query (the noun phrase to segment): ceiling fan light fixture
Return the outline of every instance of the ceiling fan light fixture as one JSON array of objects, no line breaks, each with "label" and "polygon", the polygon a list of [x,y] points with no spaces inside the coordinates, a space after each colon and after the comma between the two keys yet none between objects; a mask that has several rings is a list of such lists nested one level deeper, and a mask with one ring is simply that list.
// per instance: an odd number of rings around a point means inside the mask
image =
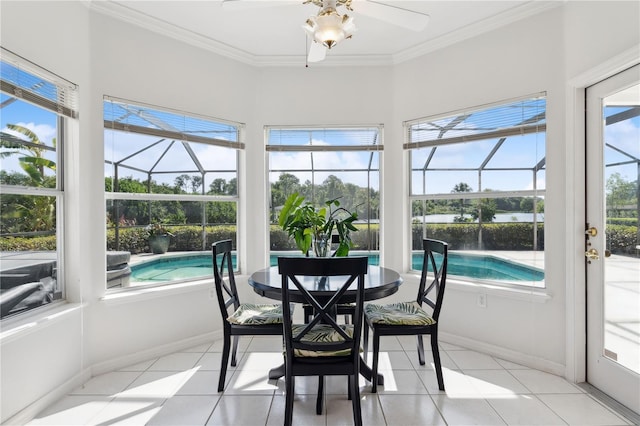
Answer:
[{"label": "ceiling fan light fixture", "polygon": [[324,45],[330,49],[341,41],[347,38],[351,38],[353,33],[356,29],[352,18],[345,14],[341,16],[334,7],[326,7],[319,11],[319,15],[308,18],[303,28],[312,36],[313,40]]}]

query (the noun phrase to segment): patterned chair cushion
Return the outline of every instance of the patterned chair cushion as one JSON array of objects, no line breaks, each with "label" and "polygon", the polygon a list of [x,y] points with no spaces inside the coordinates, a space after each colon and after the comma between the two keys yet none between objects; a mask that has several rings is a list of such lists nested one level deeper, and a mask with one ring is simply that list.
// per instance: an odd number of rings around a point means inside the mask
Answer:
[{"label": "patterned chair cushion", "polygon": [[279,304],[256,304],[242,303],[234,313],[227,318],[229,323],[239,325],[257,325],[278,324],[282,324],[282,306]]},{"label": "patterned chair cushion", "polygon": [[403,302],[385,305],[370,304],[366,304],[364,308],[364,312],[366,316],[372,323],[390,325],[434,325],[436,321],[422,309],[418,303],[414,302]]},{"label": "patterned chair cushion", "polygon": [[[344,341],[344,338],[331,326],[327,324],[316,324],[311,331],[306,334],[302,340],[304,342],[314,342],[318,343],[329,342],[339,342]],[[335,351],[319,351],[296,349],[294,349],[294,357],[316,357],[339,356],[346,356],[351,353],[350,349],[339,350]],[[292,324],[292,330],[294,337],[308,325],[305,324]],[[340,327],[345,331],[348,336],[353,337],[353,325],[341,325]]]}]

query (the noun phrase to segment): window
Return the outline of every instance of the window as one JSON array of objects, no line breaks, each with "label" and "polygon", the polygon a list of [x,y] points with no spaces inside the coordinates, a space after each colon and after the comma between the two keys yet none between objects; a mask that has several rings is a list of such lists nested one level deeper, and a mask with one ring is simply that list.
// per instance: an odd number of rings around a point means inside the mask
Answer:
[{"label": "window", "polygon": [[2,318],[25,312],[64,298],[64,277],[62,269],[62,248],[63,158],[62,154],[66,143],[70,136],[66,130],[68,121],[76,117],[76,86],[2,48],[1,74],[0,117],[1,136],[0,157],[2,161],[0,172],[0,260],[2,272],[0,277]]},{"label": "window", "polygon": [[450,245],[449,274],[475,281],[490,281],[513,285],[544,287],[544,221],[546,102],[544,94],[432,117],[424,118],[405,123],[407,141],[404,146],[408,151],[410,168],[411,251],[418,253],[422,238],[427,237],[447,241]]},{"label": "window", "polygon": [[337,198],[342,206],[351,212],[357,212],[358,218],[356,225],[358,231],[351,234],[353,252],[365,252],[369,254],[371,264],[378,264],[379,249],[380,153],[383,148],[381,139],[382,127],[378,126],[351,127],[347,126],[327,128],[266,127],[267,149],[269,156],[270,208],[270,236],[271,264],[275,264],[278,252],[287,251],[293,254],[297,249],[295,243],[278,225],[279,212],[288,196],[296,192],[317,206],[324,205],[325,201]]},{"label": "window", "polygon": [[112,98],[104,98],[104,113],[105,186],[107,223],[107,288],[162,284],[212,276],[212,266],[210,248],[213,241],[229,238],[236,240],[237,230],[239,152],[245,147],[240,141],[241,125],[220,120]]}]

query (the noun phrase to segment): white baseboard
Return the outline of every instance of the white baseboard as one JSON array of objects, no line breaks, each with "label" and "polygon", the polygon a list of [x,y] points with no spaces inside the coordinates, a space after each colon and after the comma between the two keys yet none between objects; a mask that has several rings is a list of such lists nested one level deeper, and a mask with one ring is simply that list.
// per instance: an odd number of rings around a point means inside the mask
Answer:
[{"label": "white baseboard", "polygon": [[92,376],[98,375],[113,371],[154,358],[166,355],[196,346],[211,342],[217,339],[222,339],[223,334],[221,329],[220,331],[212,332],[163,345],[141,351],[94,364],[91,368]]},{"label": "white baseboard", "polygon": [[24,425],[30,421],[43,410],[52,404],[95,376],[113,371],[151,359],[177,352],[214,341],[222,339],[223,335],[222,330],[218,331],[212,332],[163,345],[98,363],[86,368],[64,383],[48,392],[41,398],[40,398],[1,424],[6,425]]},{"label": "white baseboard", "polygon": [[497,357],[501,359],[522,365],[528,367],[560,376],[565,378],[565,366],[561,364],[534,356],[484,342],[472,339],[467,337],[463,337],[444,332],[438,332],[439,341],[456,345]]},{"label": "white baseboard", "polygon": [[91,368],[86,368],[62,384],[48,392],[43,396],[4,422],[2,422],[2,425],[23,425],[30,421],[39,413],[52,404],[83,384],[92,377]]}]

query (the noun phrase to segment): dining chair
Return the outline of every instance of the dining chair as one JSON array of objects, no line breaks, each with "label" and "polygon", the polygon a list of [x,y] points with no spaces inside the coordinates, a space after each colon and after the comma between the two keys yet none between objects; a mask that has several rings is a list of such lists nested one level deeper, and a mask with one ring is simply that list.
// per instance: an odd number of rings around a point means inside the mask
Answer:
[{"label": "dining chair", "polygon": [[[417,300],[383,305],[369,303],[364,306],[365,321],[364,326],[364,357],[366,362],[370,327],[373,331],[372,393],[377,392],[378,373],[378,365],[381,336],[416,335],[418,356],[420,365],[425,365],[425,357],[422,336],[429,333],[431,337],[431,345],[439,390],[445,391],[440,357],[438,347],[438,321],[442,305],[446,282],[448,254],[448,243],[431,239],[423,239],[423,247],[424,253],[421,277],[418,288]],[[426,310],[424,305],[428,305],[431,315]],[[428,279],[432,280],[427,287]]]},{"label": "dining chair", "polygon": [[[283,325],[285,349],[285,425],[292,425],[295,384],[295,376],[319,376],[319,382],[316,409],[317,414],[321,414],[323,404],[324,376],[341,375],[348,375],[348,396],[352,401],[354,425],[362,425],[359,384],[361,341],[365,277],[368,267],[368,257],[310,258],[278,257],[278,266],[282,279]],[[297,291],[305,302],[313,307],[313,313],[308,323],[296,324],[292,322],[290,295],[292,291]],[[356,290],[354,312],[352,324],[338,324],[336,320],[336,308],[349,288],[353,289],[354,284]],[[303,284],[305,277],[317,280],[326,280],[323,284],[325,291],[310,293]]]},{"label": "dining chair", "polygon": [[212,244],[212,253],[214,277],[217,299],[222,316],[223,330],[223,349],[218,388],[218,392],[223,392],[231,347],[231,336],[234,336],[231,356],[231,366],[237,366],[236,357],[239,337],[249,335],[282,335],[282,309],[281,304],[255,304],[241,303],[237,291],[231,254],[232,240],[222,240]]}]

